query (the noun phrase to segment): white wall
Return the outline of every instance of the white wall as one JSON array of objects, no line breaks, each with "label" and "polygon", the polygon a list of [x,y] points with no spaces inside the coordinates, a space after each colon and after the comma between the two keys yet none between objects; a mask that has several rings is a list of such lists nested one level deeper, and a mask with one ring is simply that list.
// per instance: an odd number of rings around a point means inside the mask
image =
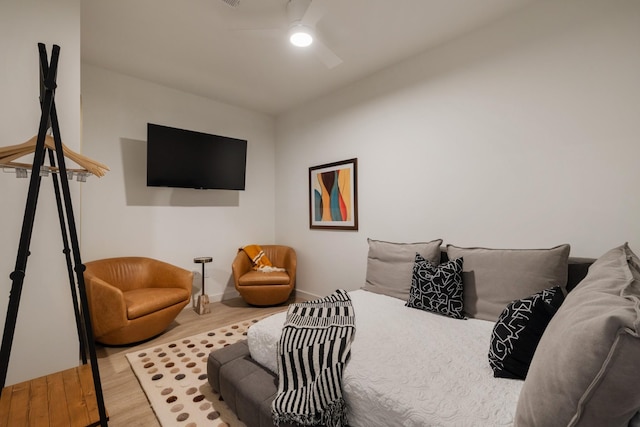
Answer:
[{"label": "white wall", "polygon": [[[322,296],[337,288],[355,289],[364,284],[368,238],[396,241],[424,241],[439,238],[456,245],[498,247],[547,247],[567,242],[572,244],[572,256],[596,257],[626,240],[640,252],[640,199],[637,195],[640,124],[640,2],[632,0],[575,0],[556,2],[540,2],[503,21],[383,71],[316,102],[279,117],[277,124],[276,239],[299,250],[299,289]],[[359,232],[310,230],[308,224],[308,167],[354,157],[359,158]]]},{"label": "white wall", "polygon": [[[78,152],[80,143],[80,0],[59,0],[55,2],[41,0],[1,1],[0,4],[0,136],[0,147],[22,143],[37,134],[40,117],[38,42],[46,43],[49,59],[53,43],[61,46],[57,79],[56,104],[63,143]],[[78,365],[78,340],[62,242],[51,178],[43,178],[23,290],[20,303],[6,384],[12,384],[69,368]],[[0,316],[4,325],[12,281],[8,276],[14,271],[28,188],[30,179],[17,179],[10,173],[1,173],[0,246]],[[74,184],[70,185],[76,213],[80,186]]]},{"label": "white wall", "polygon": [[[201,272],[201,264],[194,264],[193,258],[203,256],[212,256],[214,261],[206,266],[205,288],[212,299],[219,300],[224,292],[237,296],[231,280],[231,263],[239,247],[252,243],[272,243],[275,235],[275,120],[270,117],[136,79],[84,63],[82,63],[83,154],[108,165],[111,170],[104,178],[91,177],[82,189],[82,249],[85,260],[122,256],[146,256],[156,258],[196,272]],[[146,144],[147,122],[248,140],[246,191],[239,191],[146,188]],[[195,280],[194,293],[200,293],[200,277]]]}]

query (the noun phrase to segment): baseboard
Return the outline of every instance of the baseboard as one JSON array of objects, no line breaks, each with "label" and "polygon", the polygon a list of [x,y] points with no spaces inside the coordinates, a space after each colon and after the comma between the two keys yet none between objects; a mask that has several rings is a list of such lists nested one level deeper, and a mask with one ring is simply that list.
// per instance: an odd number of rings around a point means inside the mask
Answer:
[{"label": "baseboard", "polygon": [[323,297],[312,293],[296,289],[294,294],[298,297],[308,300],[313,300],[318,299]]},{"label": "baseboard", "polygon": [[[208,294],[210,304],[211,303],[216,302],[220,302],[226,300],[234,298],[239,298],[240,294],[235,290],[230,290],[230,291],[218,294]],[[306,300],[313,300],[318,299],[324,297],[312,293],[297,289],[294,290],[296,296]],[[191,304],[187,304],[183,310],[189,309],[192,310],[194,309],[197,303],[197,299],[198,295],[194,295],[192,298]]]},{"label": "baseboard", "polygon": [[[217,294],[207,294],[209,298],[210,303],[216,302],[220,302],[224,300],[241,297],[237,291],[233,290],[228,292]],[[194,309],[197,303],[198,295],[192,295],[191,303],[186,305],[183,310],[190,309]]]}]

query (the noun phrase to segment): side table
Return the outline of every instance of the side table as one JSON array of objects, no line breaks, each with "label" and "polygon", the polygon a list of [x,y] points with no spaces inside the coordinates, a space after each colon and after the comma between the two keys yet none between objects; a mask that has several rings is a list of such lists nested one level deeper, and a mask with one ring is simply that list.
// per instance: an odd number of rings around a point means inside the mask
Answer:
[{"label": "side table", "polygon": [[212,257],[198,257],[194,258],[194,262],[202,264],[202,294],[198,297],[197,304],[195,310],[199,315],[210,313],[209,302],[209,298],[205,291],[205,264],[212,261]]}]

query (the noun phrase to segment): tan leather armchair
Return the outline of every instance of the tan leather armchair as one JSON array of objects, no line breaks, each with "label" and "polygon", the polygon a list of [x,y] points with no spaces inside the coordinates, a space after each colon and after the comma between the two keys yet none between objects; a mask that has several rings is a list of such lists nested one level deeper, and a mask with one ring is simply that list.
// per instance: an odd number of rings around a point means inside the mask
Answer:
[{"label": "tan leather armchair", "polygon": [[142,341],[158,335],[164,331],[191,299],[193,273],[173,265],[154,259],[142,257],[118,257],[87,262],[84,274],[89,309],[95,341],[110,345],[122,345]]},{"label": "tan leather armchair", "polygon": [[297,262],[296,253],[293,248],[281,245],[260,245],[265,254],[274,266],[285,268],[286,272],[262,272],[253,270],[251,261],[244,251],[239,250],[237,255],[232,264],[232,272],[236,289],[247,303],[258,306],[267,306],[280,304],[287,301],[295,286]]}]

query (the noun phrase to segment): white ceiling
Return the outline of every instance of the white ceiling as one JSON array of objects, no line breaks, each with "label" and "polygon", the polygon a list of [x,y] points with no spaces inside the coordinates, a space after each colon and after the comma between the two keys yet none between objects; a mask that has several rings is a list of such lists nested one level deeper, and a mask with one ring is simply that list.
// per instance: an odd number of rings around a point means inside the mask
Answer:
[{"label": "white ceiling", "polygon": [[[81,0],[81,51],[82,61],[177,89],[268,114],[276,115],[358,80],[379,70],[499,19],[535,0],[312,0],[326,2],[326,12],[317,25],[318,35],[344,62],[329,70],[313,52],[313,46],[308,50],[291,46],[286,39],[286,0],[239,0],[238,7],[231,7],[222,0]],[[281,28],[281,36],[259,31],[242,30]]]}]

